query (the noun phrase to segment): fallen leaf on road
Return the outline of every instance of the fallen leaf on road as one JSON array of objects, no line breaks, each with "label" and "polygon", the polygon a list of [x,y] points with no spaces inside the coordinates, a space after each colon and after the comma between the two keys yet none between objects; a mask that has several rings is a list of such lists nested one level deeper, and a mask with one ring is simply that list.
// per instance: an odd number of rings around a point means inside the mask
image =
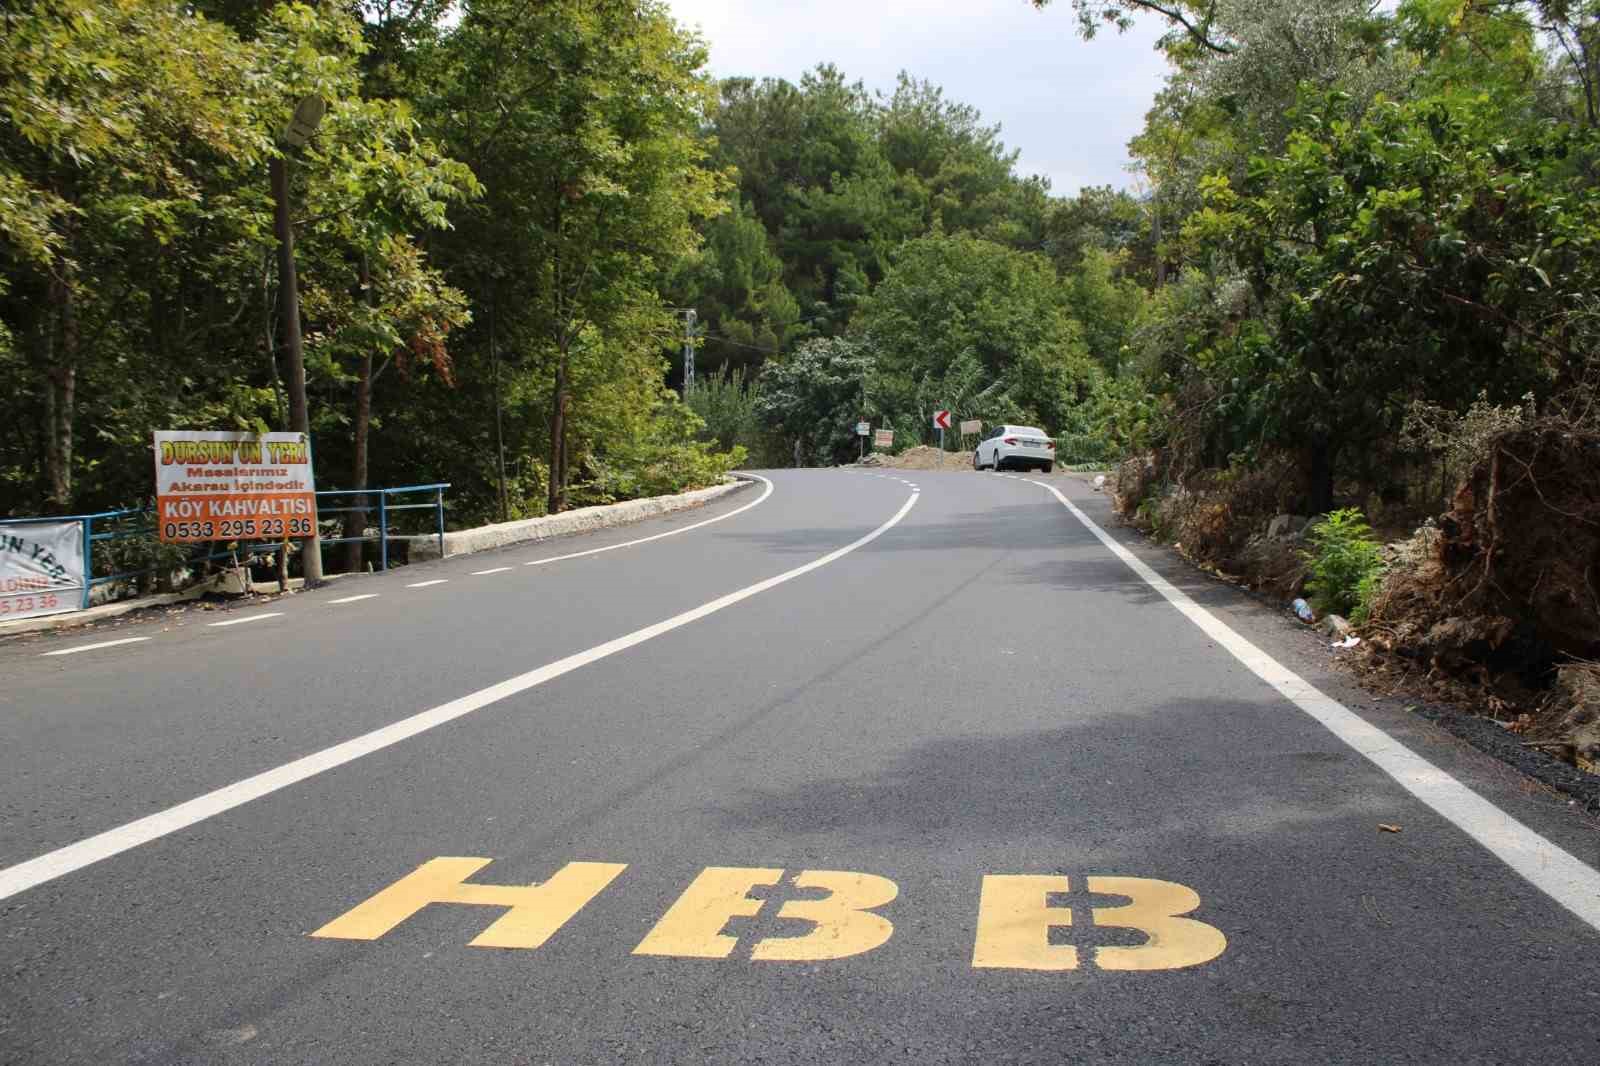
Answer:
[{"label": "fallen leaf on road", "polygon": [[1401,826],[1387,823],[1379,823],[1378,827],[1381,831],[1391,833],[1399,833],[1403,830]]}]

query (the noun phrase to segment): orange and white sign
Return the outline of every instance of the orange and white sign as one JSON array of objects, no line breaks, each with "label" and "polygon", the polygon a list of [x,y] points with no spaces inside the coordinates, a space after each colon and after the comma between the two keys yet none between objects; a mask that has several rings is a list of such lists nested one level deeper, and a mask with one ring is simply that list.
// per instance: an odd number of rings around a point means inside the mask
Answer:
[{"label": "orange and white sign", "polygon": [[315,530],[316,508],[310,446],[304,434],[195,431],[155,431],[154,444],[159,538],[170,543],[249,539],[278,540],[313,536]]}]

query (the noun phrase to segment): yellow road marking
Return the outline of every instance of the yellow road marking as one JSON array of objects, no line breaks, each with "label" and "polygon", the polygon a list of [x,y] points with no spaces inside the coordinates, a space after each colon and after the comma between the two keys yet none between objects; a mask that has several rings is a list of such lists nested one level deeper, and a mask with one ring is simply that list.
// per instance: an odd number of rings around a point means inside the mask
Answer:
[{"label": "yellow road marking", "polygon": [[1146,944],[1130,947],[1098,947],[1095,960],[1100,969],[1146,971],[1176,969],[1201,964],[1219,956],[1226,948],[1226,938],[1219,929],[1197,920],[1179,917],[1200,907],[1201,897],[1187,886],[1161,880],[1127,877],[1100,876],[1087,878],[1089,892],[1130,897],[1131,903],[1121,906],[1092,908],[1093,920],[1097,926],[1136,929],[1148,935]]},{"label": "yellow road marking", "polygon": [[843,958],[871,951],[889,940],[893,933],[893,924],[870,909],[888,904],[898,896],[898,886],[892,881],[877,875],[845,871],[804,871],[795,878],[796,888],[826,889],[831,894],[823,899],[789,900],[780,908],[778,917],[813,921],[817,927],[803,936],[761,939],[752,948],[752,959],[771,961],[819,961]]},{"label": "yellow road marking", "polygon": [[727,958],[737,944],[737,938],[720,932],[732,917],[751,917],[759,913],[763,900],[749,898],[748,892],[756,886],[777,886],[784,871],[779,868],[708,867],[699,874],[634,950],[635,955],[659,955],[699,958]]},{"label": "yellow road marking", "polygon": [[432,860],[311,934],[315,937],[360,940],[378,939],[431,903],[450,903],[510,908],[471,942],[470,946],[534,949],[543,944],[626,868],[625,864],[570,862],[544,883],[509,886],[467,883],[465,879],[491,863],[492,859],[443,857]]},{"label": "yellow road marking", "polygon": [[1069,891],[1069,879],[1064,876],[1034,875],[985,875],[982,880],[976,938],[972,967],[1057,971],[1075,969],[1078,965],[1078,950],[1070,945],[1054,945],[1049,942],[1049,928],[1071,926],[1071,909],[1048,905],[1048,894]]}]

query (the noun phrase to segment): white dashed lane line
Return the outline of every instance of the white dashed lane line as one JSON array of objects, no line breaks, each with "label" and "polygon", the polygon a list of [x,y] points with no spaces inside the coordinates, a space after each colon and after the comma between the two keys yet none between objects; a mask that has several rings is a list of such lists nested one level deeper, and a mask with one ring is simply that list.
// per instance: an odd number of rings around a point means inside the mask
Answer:
[{"label": "white dashed lane line", "polygon": [[[764,491],[755,501],[719,516],[666,532],[622,543],[556,557],[528,562],[523,565],[532,566],[625,548],[685,532],[728,519],[749,510],[765,501],[775,491],[771,480],[754,475],[750,476],[764,485]],[[130,637],[41,653],[40,656],[60,656],[148,641],[150,637]],[[281,617],[284,612],[265,612],[249,616],[210,623],[207,627],[220,628]],[[366,593],[329,600],[326,605],[343,605],[379,597],[380,593]],[[420,589],[447,583],[449,579],[440,578],[405,584],[406,589]],[[484,576],[511,571],[514,567],[504,566],[472,572],[470,576]]]},{"label": "white dashed lane line", "polygon": [[259,621],[282,616],[283,612],[267,612],[246,617],[207,624],[211,627],[225,627]]},{"label": "white dashed lane line", "polygon": [[132,637],[102,642],[42,653],[42,656],[60,656],[76,654],[82,652],[147,641],[150,637]]}]

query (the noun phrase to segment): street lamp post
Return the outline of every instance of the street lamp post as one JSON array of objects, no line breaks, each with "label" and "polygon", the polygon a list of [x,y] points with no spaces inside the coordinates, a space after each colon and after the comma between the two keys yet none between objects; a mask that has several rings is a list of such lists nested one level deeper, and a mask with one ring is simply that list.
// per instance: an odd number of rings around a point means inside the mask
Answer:
[{"label": "street lamp post", "polygon": [[[290,203],[289,157],[284,153],[275,156],[268,162],[274,210],[274,225],[278,246],[279,283],[283,333],[288,365],[289,431],[304,434],[308,442],[310,432],[302,333],[300,319]],[[312,96],[301,101],[282,136],[283,143],[292,149],[303,146],[316,129],[326,110],[326,104],[321,98]],[[303,569],[306,587],[323,582],[319,529],[313,522],[312,533],[303,550]]]}]

